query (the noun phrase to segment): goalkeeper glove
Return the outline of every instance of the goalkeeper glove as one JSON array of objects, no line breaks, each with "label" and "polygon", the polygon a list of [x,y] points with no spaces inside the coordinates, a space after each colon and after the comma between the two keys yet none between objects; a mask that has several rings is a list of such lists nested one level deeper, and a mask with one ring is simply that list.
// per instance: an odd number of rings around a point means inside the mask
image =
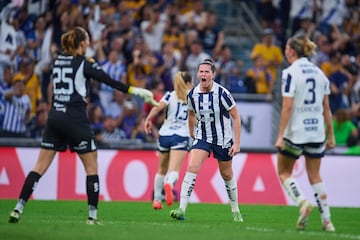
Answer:
[{"label": "goalkeeper glove", "polygon": [[153,93],[150,91],[146,89],[137,87],[130,86],[128,92],[133,95],[139,96],[140,97],[146,102],[154,106],[159,106],[159,104],[153,97]]}]

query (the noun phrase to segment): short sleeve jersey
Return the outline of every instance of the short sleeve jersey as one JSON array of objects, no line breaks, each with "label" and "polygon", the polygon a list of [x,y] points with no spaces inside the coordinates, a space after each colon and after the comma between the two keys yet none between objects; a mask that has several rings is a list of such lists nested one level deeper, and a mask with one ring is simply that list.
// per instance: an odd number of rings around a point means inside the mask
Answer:
[{"label": "short sleeve jersey", "polygon": [[292,113],[287,126],[285,127],[284,137],[297,144],[310,143],[319,143],[325,141],[325,129],[323,113],[323,102],[324,96],[330,94],[330,90],[329,81],[322,71],[315,65],[306,58],[301,58],[297,60],[290,66],[282,71],[282,93],[283,97],[289,97],[293,98],[293,102]]},{"label": "short sleeve jersey", "polygon": [[170,92],[166,92],[160,101],[165,102],[167,106],[166,115],[164,122],[159,131],[160,136],[171,136],[175,134],[180,136],[189,137],[188,120],[188,108],[186,103],[181,100],[177,98],[175,91]]},{"label": "short sleeve jersey", "polygon": [[210,92],[200,92],[200,86],[198,85],[189,92],[188,97],[188,110],[195,112],[197,123],[195,131],[195,139],[199,139],[207,142],[213,144],[226,148],[231,146],[232,139],[233,135],[231,117],[229,111],[237,104],[228,90],[214,81]]}]

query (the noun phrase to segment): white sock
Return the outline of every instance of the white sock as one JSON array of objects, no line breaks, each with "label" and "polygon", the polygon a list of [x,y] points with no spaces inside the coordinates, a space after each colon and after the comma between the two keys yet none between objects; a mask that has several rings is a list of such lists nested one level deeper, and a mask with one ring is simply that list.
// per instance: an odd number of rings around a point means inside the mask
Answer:
[{"label": "white sock", "polygon": [[89,213],[89,217],[94,218],[92,219],[97,219],[97,210],[95,206],[89,205],[88,207]]},{"label": "white sock", "polygon": [[186,172],[181,186],[180,201],[180,209],[182,209],[185,213],[189,200],[189,199],[192,193],[193,189],[194,188],[197,174]]},{"label": "white sock", "polygon": [[300,204],[305,198],[301,190],[298,185],[297,181],[292,177],[288,178],[283,182],[283,185],[288,194],[295,203],[297,203],[298,206],[300,206]]},{"label": "white sock", "polygon": [[157,173],[155,174],[154,183],[154,200],[162,202],[162,193],[164,182],[164,180],[165,176]]},{"label": "white sock", "polygon": [[23,210],[26,202],[22,199],[19,199],[16,204],[15,209],[16,210],[20,212],[21,213],[23,213]]},{"label": "white sock", "polygon": [[178,179],[179,175],[177,171],[172,171],[168,173],[165,178],[165,183],[167,183],[171,184],[171,185],[173,188],[175,184]]},{"label": "white sock", "polygon": [[327,194],[326,190],[325,185],[323,182],[318,183],[313,185],[312,186],[318,207],[321,217],[322,221],[330,221],[331,216],[330,212],[330,208],[327,202]]},{"label": "white sock", "polygon": [[236,180],[235,182],[233,178],[231,180],[225,181],[225,186],[230,202],[232,212],[237,212],[239,211],[238,200],[238,192]]}]

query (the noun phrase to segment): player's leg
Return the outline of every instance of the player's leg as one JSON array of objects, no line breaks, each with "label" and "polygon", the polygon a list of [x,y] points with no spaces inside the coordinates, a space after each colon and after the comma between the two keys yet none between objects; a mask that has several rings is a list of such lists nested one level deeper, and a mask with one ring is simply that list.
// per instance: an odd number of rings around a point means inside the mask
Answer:
[{"label": "player's leg", "polygon": [[277,156],[278,158],[277,166],[278,170],[278,175],[283,186],[286,191],[292,200],[300,207],[299,211],[299,215],[296,226],[298,230],[304,230],[308,217],[311,212],[313,208],[312,204],[306,199],[300,187],[295,178],[292,177],[292,173],[294,165],[295,165],[296,161],[303,152],[303,146],[297,145],[287,140],[285,142],[285,146],[284,150],[280,150]]},{"label": "player's leg", "polygon": [[325,231],[335,231],[335,228],[332,223],[331,219],[330,208],[327,201],[327,193],[325,185],[321,178],[320,173],[321,158],[312,158],[308,156],[306,158],[306,167],[309,180],[310,183],[313,189],[315,198],[316,200],[321,217],[322,224],[324,232]]},{"label": "player's leg", "polygon": [[181,185],[180,200],[180,204],[179,209],[173,210],[170,212],[170,216],[178,220],[184,220],[185,216],[185,212],[191,195],[194,187],[197,175],[201,167],[203,162],[209,155],[210,149],[210,145],[204,141],[200,141],[196,140],[194,144],[190,153],[190,159],[188,167]]},{"label": "player's leg", "polygon": [[228,155],[229,149],[224,149],[220,147],[216,146],[213,147],[214,156],[218,161],[219,170],[222,178],[223,178],[225,186],[230,202],[231,210],[233,217],[234,221],[237,221],[242,222],[243,220],[242,215],[241,215],[238,203],[238,191],[236,178],[235,180],[233,176],[232,161],[232,157]]},{"label": "player's leg", "polygon": [[78,153],[79,156],[84,166],[85,171],[87,176],[86,177],[86,189],[88,200],[88,208],[89,214],[87,223],[90,224],[99,224],[99,221],[97,219],[97,213],[99,197],[100,188],[98,172],[97,153],[97,151],[92,151],[90,152],[82,153]]},{"label": "player's leg", "polygon": [[159,152],[158,165],[158,169],[156,175],[155,173],[154,182],[154,195],[153,208],[156,209],[162,209],[163,207],[161,201],[162,203],[162,197],[163,199],[162,193],[164,185],[164,181],[166,173],[168,168],[169,160],[169,152]]},{"label": "player's leg", "polygon": [[41,149],[39,154],[38,159],[33,169],[27,176],[25,180],[18,200],[16,205],[14,209],[10,214],[9,218],[9,222],[14,223],[19,221],[25,205],[28,200],[36,187],[38,182],[40,178],[46,171],[50,165],[56,153],[56,150]]},{"label": "player's leg", "polygon": [[184,160],[187,155],[188,151],[186,150],[172,150],[170,151],[169,164],[168,171],[165,178],[164,188],[165,194],[165,200],[168,206],[172,206],[174,199],[173,189],[179,177],[179,172],[183,163]]}]

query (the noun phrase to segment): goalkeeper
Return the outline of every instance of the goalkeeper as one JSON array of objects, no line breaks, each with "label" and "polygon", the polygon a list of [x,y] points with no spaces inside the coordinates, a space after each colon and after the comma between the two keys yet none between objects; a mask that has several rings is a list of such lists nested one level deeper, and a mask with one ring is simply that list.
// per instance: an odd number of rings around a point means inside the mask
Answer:
[{"label": "goalkeeper", "polygon": [[8,221],[14,223],[19,221],[25,205],[32,193],[41,177],[47,170],[54,158],[57,151],[65,151],[69,145],[71,152],[76,152],[81,160],[84,166],[86,174],[86,187],[88,207],[88,214],[87,224],[100,224],[97,217],[97,212],[99,196],[99,183],[97,159],[97,148],[94,142],[94,136],[87,115],[86,107],[87,88],[90,79],[94,79],[102,82],[122,92],[140,96],[144,101],[156,106],[159,104],[153,99],[152,93],[148,90],[130,86],[124,84],[116,81],[109,77],[93,59],[86,59],[85,55],[86,50],[90,43],[88,34],[82,27],[76,27],[62,35],[61,42],[63,51],[55,60],[52,71],[52,88],[53,92],[52,103],[42,141],[38,159],[34,167],[27,176],[24,183],[14,210],[10,214]]}]

